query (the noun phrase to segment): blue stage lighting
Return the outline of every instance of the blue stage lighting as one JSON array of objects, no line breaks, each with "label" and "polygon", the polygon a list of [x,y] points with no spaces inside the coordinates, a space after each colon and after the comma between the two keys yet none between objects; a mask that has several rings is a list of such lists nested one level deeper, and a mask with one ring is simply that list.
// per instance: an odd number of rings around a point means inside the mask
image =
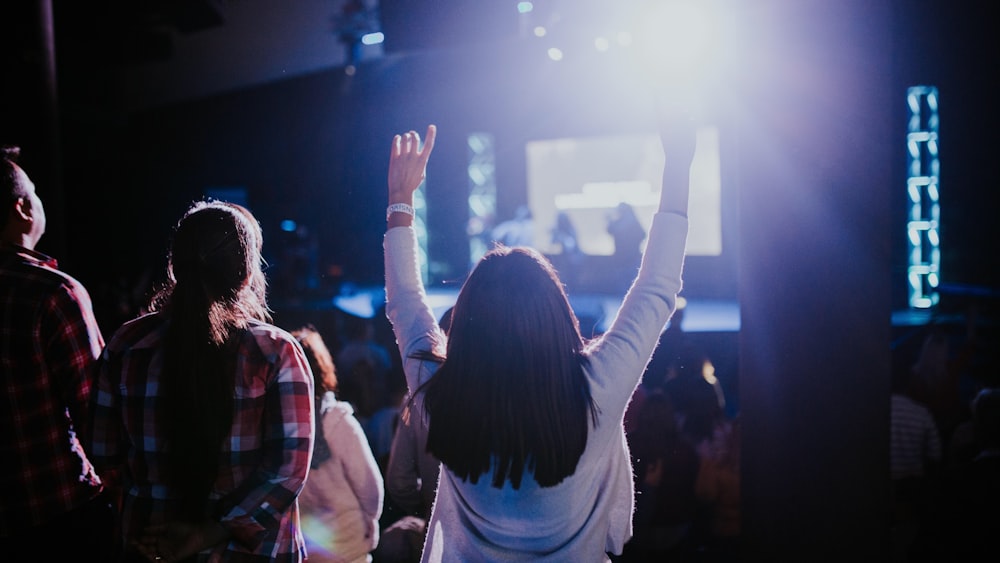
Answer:
[{"label": "blue stage lighting", "polygon": [[908,123],[907,142],[908,169],[907,187],[909,211],[907,229],[909,263],[908,268],[909,304],[911,308],[926,309],[936,305],[939,299],[937,289],[941,281],[940,216],[939,192],[940,162],[938,154],[939,142],[938,90],[932,86],[915,86],[907,90],[907,106],[910,112]]}]

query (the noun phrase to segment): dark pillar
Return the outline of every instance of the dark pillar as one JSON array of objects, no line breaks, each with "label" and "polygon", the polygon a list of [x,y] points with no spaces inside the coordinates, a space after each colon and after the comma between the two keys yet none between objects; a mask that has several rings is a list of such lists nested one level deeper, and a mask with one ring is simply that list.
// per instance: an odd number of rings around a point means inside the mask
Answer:
[{"label": "dark pillar", "polygon": [[740,337],[740,390],[743,407],[743,493],[746,561],[886,561],[889,557],[889,498],[888,458],[890,325],[890,193],[897,189],[891,169],[903,156],[903,134],[892,129],[893,112],[904,111],[904,92],[895,90],[892,79],[892,3],[847,0],[839,2],[774,0],[755,4],[748,12],[744,107],[740,112],[740,295],[742,327]]},{"label": "dark pillar", "polygon": [[5,2],[0,9],[0,70],[3,86],[0,90],[0,143],[17,145],[22,148],[20,163],[34,182],[45,207],[47,218],[47,232],[39,244],[39,249],[58,257],[65,255],[65,199],[61,182],[53,17],[51,0]]}]

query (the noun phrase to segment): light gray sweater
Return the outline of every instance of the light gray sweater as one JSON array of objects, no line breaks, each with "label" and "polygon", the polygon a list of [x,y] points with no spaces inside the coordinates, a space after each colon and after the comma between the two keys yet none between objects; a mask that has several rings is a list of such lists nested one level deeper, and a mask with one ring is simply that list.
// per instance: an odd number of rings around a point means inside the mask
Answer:
[{"label": "light gray sweater", "polygon": [[369,554],[377,545],[379,538],[378,522],[383,509],[384,485],[381,473],[359,422],[355,419],[353,408],[346,402],[337,400],[333,393],[327,392],[323,397],[322,407],[316,415],[321,417],[325,437],[332,456],[311,470],[298,498],[303,533],[306,538],[309,562],[344,563],[370,560]]},{"label": "light gray sweater", "polygon": [[[491,487],[492,475],[482,475],[477,484],[461,480],[443,466],[423,552],[423,562],[523,561],[584,562],[609,561],[608,553],[620,554],[626,541],[631,537],[634,496],[631,464],[623,427],[623,414],[675,305],[679,293],[688,226],[686,217],[658,212],[651,227],[645,255],[637,277],[608,330],[586,348],[589,361],[585,370],[598,411],[597,425],[590,430],[585,450],[574,474],[552,487],[541,488],[527,473],[518,491],[507,482],[502,488]],[[444,340],[422,286],[416,251],[416,239],[412,227],[391,228],[384,238],[387,308],[400,348],[408,386],[412,390],[431,377],[437,365],[411,358],[414,352],[431,350],[443,354]]]}]

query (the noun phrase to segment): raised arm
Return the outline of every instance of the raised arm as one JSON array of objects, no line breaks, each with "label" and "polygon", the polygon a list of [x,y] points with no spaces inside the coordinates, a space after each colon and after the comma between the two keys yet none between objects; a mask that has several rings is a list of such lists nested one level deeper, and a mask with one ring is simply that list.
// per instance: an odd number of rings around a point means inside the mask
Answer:
[{"label": "raised arm", "polygon": [[[391,322],[404,364],[404,372],[411,393],[431,374],[423,369],[424,361],[414,358],[415,354],[428,353],[443,355],[444,336],[428,303],[421,278],[416,236],[412,227],[413,195],[423,182],[426,174],[426,166],[436,139],[436,126],[430,125],[427,129],[427,136],[422,146],[418,134],[413,131],[393,137],[391,148],[388,178],[388,200],[387,231],[384,239],[386,291],[386,313]],[[394,206],[401,206],[403,211],[393,211]]]},{"label": "raised arm", "polygon": [[[425,141],[421,144],[419,133],[412,131],[394,136],[391,147],[388,178],[388,201],[390,208],[396,204],[402,204],[412,209],[413,194],[423,182],[426,176],[426,166],[434,145],[436,136],[436,125],[428,125]],[[408,226],[412,224],[413,216],[405,212],[390,212],[387,217],[387,229],[399,226]]]},{"label": "raised arm", "polygon": [[593,375],[603,409],[616,414],[623,410],[645,367],[664,327],[675,309],[677,295],[681,289],[681,276],[686,245],[689,179],[696,138],[693,124],[688,121],[671,119],[661,124],[660,135],[665,157],[660,205],[650,229],[639,273],[609,329],[588,348]]},{"label": "raised arm", "polygon": [[658,211],[677,214],[686,217],[688,212],[690,167],[694,156],[696,145],[696,132],[693,124],[690,120],[682,118],[665,119],[660,125],[660,136],[665,158],[663,173],[661,194]]}]

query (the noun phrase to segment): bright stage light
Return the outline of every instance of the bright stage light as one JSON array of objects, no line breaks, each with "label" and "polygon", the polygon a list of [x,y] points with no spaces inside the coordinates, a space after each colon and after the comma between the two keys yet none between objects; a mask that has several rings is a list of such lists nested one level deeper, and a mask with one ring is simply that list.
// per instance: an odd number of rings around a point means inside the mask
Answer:
[{"label": "bright stage light", "polygon": [[550,59],[554,61],[559,61],[563,59],[563,53],[560,49],[553,47],[554,48],[549,48],[547,52]]},{"label": "bright stage light", "polygon": [[380,44],[384,42],[384,34],[381,32],[374,32],[363,35],[361,39],[361,43],[365,45],[373,45]]},{"label": "bright stage light", "polygon": [[637,22],[640,27],[637,31],[642,56],[651,63],[652,67],[671,72],[688,72],[709,63],[713,49],[720,39],[709,4],[687,0],[647,1],[640,12]]},{"label": "bright stage light", "polygon": [[726,9],[728,2],[709,0],[638,0],[631,15],[628,30],[632,32],[631,56],[639,76],[648,83],[646,87],[657,93],[658,103],[667,111],[672,106],[683,111],[698,113],[703,90],[720,76],[728,76],[730,62],[725,60],[726,44],[735,40],[727,30],[732,26],[735,15]]}]

